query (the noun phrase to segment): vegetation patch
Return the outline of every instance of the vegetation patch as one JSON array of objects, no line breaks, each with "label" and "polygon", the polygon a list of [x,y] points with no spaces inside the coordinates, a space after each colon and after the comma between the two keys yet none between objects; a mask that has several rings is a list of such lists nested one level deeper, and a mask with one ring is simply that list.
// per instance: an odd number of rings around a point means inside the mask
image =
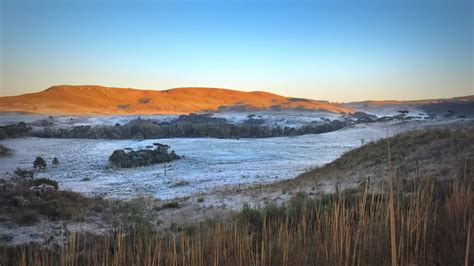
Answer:
[{"label": "vegetation patch", "polygon": [[180,208],[180,206],[179,202],[175,201],[171,201],[171,202],[164,203],[161,207],[158,208],[158,210],[169,209],[176,209]]},{"label": "vegetation patch", "polygon": [[82,221],[90,214],[100,212],[109,204],[101,198],[92,198],[83,196],[79,193],[68,191],[60,191],[56,181],[45,178],[35,178],[33,171],[18,168],[15,172],[14,176],[11,180],[2,182],[0,188],[0,202],[2,202],[2,208],[0,208],[0,213],[8,216],[14,213],[14,221],[20,225],[30,225],[40,220],[42,217],[51,220],[67,220]]},{"label": "vegetation patch", "polygon": [[39,219],[39,215],[37,211],[32,209],[24,209],[17,211],[17,213],[15,215],[15,221],[18,225],[22,226],[26,226],[35,224]]},{"label": "vegetation patch", "polygon": [[12,150],[2,145],[0,145],[0,157],[11,155],[13,152]]},{"label": "vegetation patch", "polygon": [[136,167],[168,162],[182,158],[173,151],[169,152],[168,150],[170,146],[158,143],[154,143],[154,150],[152,146],[148,146],[147,149],[139,150],[135,151],[131,149],[121,150],[115,150],[109,158],[109,162],[114,166],[122,168],[127,168]]},{"label": "vegetation patch", "polygon": [[[471,248],[474,241],[471,237],[472,227],[472,210],[474,206],[474,195],[472,178],[439,183],[427,178],[417,183],[416,189],[408,193],[385,194],[393,196],[394,208],[390,208],[388,196],[372,193],[368,190],[343,192],[318,198],[312,198],[302,193],[296,194],[286,205],[278,206],[271,204],[262,208],[244,207],[235,219],[223,221],[210,220],[191,227],[182,227],[172,224],[170,235],[151,231],[137,223],[135,227],[121,227],[99,236],[85,236],[74,235],[59,249],[46,249],[34,246],[11,248],[0,247],[0,259],[7,265],[16,265],[23,261],[45,261],[49,264],[107,265],[111,261],[117,261],[117,265],[142,265],[154,260],[154,264],[199,265],[390,265],[395,259],[398,265],[462,265],[474,259]],[[147,213],[143,203],[137,202],[123,208],[139,211],[129,217],[143,218],[143,213]],[[391,230],[390,214],[394,216],[395,232]]]},{"label": "vegetation patch", "polygon": [[0,139],[17,138],[23,137],[28,135],[27,134],[32,130],[32,128],[27,126],[25,122],[20,122],[17,124],[13,124],[2,126],[0,126]]},{"label": "vegetation patch", "polygon": [[37,179],[33,179],[31,183],[34,186],[39,186],[44,184],[47,185],[54,187],[55,190],[57,190],[59,189],[58,182],[47,178],[35,178]]}]

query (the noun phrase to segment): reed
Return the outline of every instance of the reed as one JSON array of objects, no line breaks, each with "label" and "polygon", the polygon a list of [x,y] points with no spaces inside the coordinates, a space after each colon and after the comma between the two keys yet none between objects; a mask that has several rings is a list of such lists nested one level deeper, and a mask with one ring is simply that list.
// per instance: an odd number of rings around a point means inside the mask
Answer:
[{"label": "reed", "polygon": [[315,199],[300,195],[295,196],[286,206],[244,210],[235,219],[214,224],[201,224],[190,230],[177,231],[169,234],[161,234],[143,229],[120,227],[114,232],[91,238],[86,238],[78,234],[73,235],[57,251],[29,245],[16,248],[0,248],[0,265],[390,265],[394,263],[402,265],[415,264],[419,265],[446,264],[470,265],[474,260],[470,249],[473,245],[472,226],[474,204],[472,178],[462,178],[450,183],[436,183],[433,179],[425,178],[413,183],[413,190],[409,193],[374,193],[367,185],[355,195],[343,192],[323,198]]}]

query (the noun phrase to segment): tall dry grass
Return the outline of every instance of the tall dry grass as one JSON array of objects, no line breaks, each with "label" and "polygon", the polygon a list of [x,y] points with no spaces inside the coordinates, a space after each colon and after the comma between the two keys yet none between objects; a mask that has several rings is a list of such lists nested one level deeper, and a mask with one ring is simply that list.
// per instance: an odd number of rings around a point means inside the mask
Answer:
[{"label": "tall dry grass", "polygon": [[118,228],[115,232],[92,238],[74,235],[57,251],[30,246],[13,249],[1,248],[0,256],[2,265],[389,265],[393,263],[392,253],[396,251],[396,262],[400,265],[470,265],[474,262],[472,253],[473,241],[473,179],[463,178],[450,183],[435,184],[434,180],[426,179],[413,183],[413,190],[409,193],[393,192],[393,218],[391,218],[390,195],[372,192],[369,186],[357,193],[343,193],[318,199],[311,199],[301,195],[296,196],[284,208],[275,206],[258,210],[245,209],[235,220],[203,225],[189,230],[163,235],[140,229],[126,230]]}]

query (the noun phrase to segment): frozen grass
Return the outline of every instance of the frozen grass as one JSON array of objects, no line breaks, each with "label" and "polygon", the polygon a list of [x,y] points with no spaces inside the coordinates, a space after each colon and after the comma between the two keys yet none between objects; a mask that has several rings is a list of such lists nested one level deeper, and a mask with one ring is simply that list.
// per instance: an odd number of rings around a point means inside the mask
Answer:
[{"label": "frozen grass", "polygon": [[[4,145],[15,149],[15,154],[0,160],[1,175],[5,176],[6,171],[12,173],[17,167],[29,168],[37,155],[45,158],[49,166],[46,170],[38,173],[37,177],[49,177],[59,182],[61,187],[84,193],[113,197],[128,198],[145,195],[165,199],[190,195],[227,185],[266,183],[290,179],[317,166],[331,162],[348,150],[358,147],[364,142],[371,141],[409,129],[409,125],[385,124],[383,125],[361,125],[325,134],[263,139],[224,140],[220,139],[185,139],[133,140],[48,139],[28,138],[3,141]],[[177,154],[184,155],[184,159],[175,161],[168,165],[165,177],[163,164],[131,169],[108,169],[108,158],[114,150],[129,147],[135,149],[149,145],[158,142],[169,145]],[[60,163],[56,166],[51,165],[52,157],[57,157]],[[177,181],[187,182],[185,186],[175,186]]]},{"label": "frozen grass", "polygon": [[415,184],[412,193],[387,194],[395,199],[388,202],[386,194],[372,193],[369,186],[360,191],[350,191],[314,200],[302,194],[296,195],[286,206],[280,207],[273,205],[258,210],[246,208],[232,221],[208,222],[192,228],[176,228],[176,233],[162,236],[140,228],[129,229],[120,228],[115,232],[92,238],[83,237],[75,233],[59,250],[47,250],[32,246],[0,249],[0,261],[7,265],[220,265],[388,265],[395,260],[401,265],[470,265],[474,259],[471,248],[474,243],[472,236],[474,200],[472,177],[459,179],[450,183],[437,184],[426,178]]},{"label": "frozen grass", "polygon": [[[27,123],[31,123],[44,119],[48,121],[53,122],[56,127],[65,127],[87,125],[113,125],[117,123],[124,124],[129,122],[139,117],[146,119],[150,119],[161,122],[166,122],[178,117],[178,115],[140,115],[100,116],[53,116],[52,118],[46,115],[31,115],[8,113],[0,114],[0,125],[15,124],[21,121]],[[327,118],[332,120],[341,118],[341,114],[319,111],[299,111],[288,110],[284,111],[266,111],[244,112],[223,112],[214,114],[215,117],[225,118],[228,122],[238,124],[243,122],[249,118],[248,116],[251,115],[258,119],[263,119],[267,125],[275,125],[295,127],[299,127],[308,123],[321,121],[321,118]]]}]

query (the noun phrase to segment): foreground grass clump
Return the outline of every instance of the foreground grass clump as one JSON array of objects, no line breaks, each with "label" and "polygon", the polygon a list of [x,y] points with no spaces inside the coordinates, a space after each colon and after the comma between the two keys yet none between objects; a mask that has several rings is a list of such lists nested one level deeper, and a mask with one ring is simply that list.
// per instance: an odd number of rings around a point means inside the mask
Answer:
[{"label": "foreground grass clump", "polygon": [[92,212],[100,212],[108,203],[104,200],[100,198],[92,198],[84,196],[79,193],[68,191],[60,191],[57,181],[46,178],[35,178],[34,171],[22,169],[17,169],[14,174],[12,180],[0,180],[0,215],[9,216],[15,213],[13,221],[19,225],[32,225],[43,219],[52,221],[67,220],[82,221],[86,216]]},{"label": "foreground grass clump", "polygon": [[39,219],[39,215],[36,210],[30,209],[21,209],[23,210],[19,210],[15,215],[15,220],[17,224],[23,226],[32,225],[36,223]]},{"label": "foreground grass clump", "polygon": [[[429,178],[412,183],[413,189],[410,193],[394,193],[393,208],[395,234],[391,236],[390,219],[390,198],[387,193],[373,192],[367,187],[358,191],[352,191],[316,198],[310,198],[304,194],[297,194],[284,206],[271,205],[257,209],[246,207],[231,221],[204,223],[190,230],[177,230],[173,233],[163,235],[136,227],[127,231],[121,227],[114,232],[97,237],[72,236],[59,251],[49,250],[31,246],[20,247],[13,251],[6,248],[0,250],[0,262],[4,264],[35,265],[241,265],[390,265],[394,253],[399,265],[470,265],[474,258],[471,250],[474,244],[473,227],[474,190],[472,179],[437,182]],[[395,241],[390,240],[395,235]]]}]

